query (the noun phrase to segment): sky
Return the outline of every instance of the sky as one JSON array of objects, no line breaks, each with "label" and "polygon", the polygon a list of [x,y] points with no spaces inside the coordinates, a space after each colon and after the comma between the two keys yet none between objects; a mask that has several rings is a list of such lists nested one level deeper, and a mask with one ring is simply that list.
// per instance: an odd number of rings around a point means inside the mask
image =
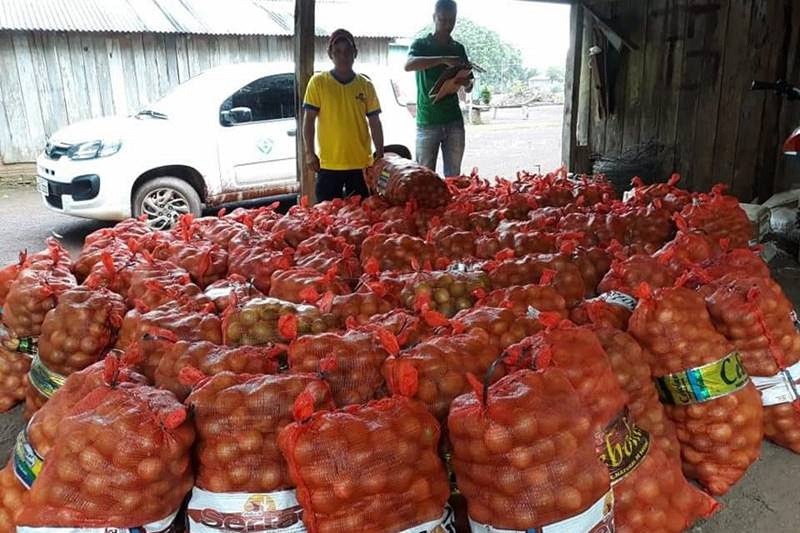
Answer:
[{"label": "sky", "polygon": [[[517,0],[458,0],[459,17],[466,17],[499,33],[503,39],[514,45],[522,52],[525,66],[538,68],[541,72],[549,66],[564,66],[569,45],[569,6],[565,5]],[[402,10],[403,14],[391,12],[391,16],[401,16],[407,20],[420,19],[420,28],[429,22],[432,16],[434,0],[404,0],[400,2],[381,0],[372,0],[386,3],[386,11]]]}]

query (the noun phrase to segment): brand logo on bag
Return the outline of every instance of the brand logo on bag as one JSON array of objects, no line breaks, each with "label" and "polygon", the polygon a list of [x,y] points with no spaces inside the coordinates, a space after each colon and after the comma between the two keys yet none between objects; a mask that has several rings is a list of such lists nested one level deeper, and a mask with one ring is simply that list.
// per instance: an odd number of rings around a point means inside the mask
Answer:
[{"label": "brand logo on bag", "polygon": [[1,324],[0,325],[0,345],[6,349],[13,352],[18,352],[32,357],[38,354],[38,338],[32,337],[25,337],[21,338],[17,337]]},{"label": "brand logo on bag", "polygon": [[603,433],[603,441],[600,447],[601,459],[608,467],[612,485],[627,476],[641,464],[649,451],[650,441],[649,433],[635,425],[630,417],[629,411],[626,407],[606,428]]},{"label": "brand logo on bag", "polygon": [[618,305],[632,312],[635,310],[638,300],[632,296],[618,291],[609,291],[598,296],[597,299],[613,305]]},{"label": "brand logo on bag", "polygon": [[683,405],[705,402],[733,393],[746,386],[750,379],[742,363],[739,352],[732,352],[719,360],[706,365],[681,372],[660,377],[655,380],[661,401],[668,404]]},{"label": "brand logo on bag", "polygon": [[44,465],[44,461],[34,449],[29,442],[27,432],[27,427],[18,434],[13,453],[13,465],[14,473],[17,478],[26,488],[30,489],[40,473]]},{"label": "brand logo on bag", "polygon": [[294,505],[288,508],[279,509],[279,503],[270,494],[253,494],[247,496],[245,501],[241,503],[242,511],[238,512],[227,512],[207,507],[199,509],[190,507],[186,510],[191,521],[204,525],[209,529],[254,532],[278,530],[290,527],[300,522],[302,517],[302,506]]},{"label": "brand logo on bag", "polygon": [[55,392],[63,386],[66,380],[65,377],[50,370],[43,364],[38,355],[35,355],[31,365],[28,377],[31,385],[46,398],[51,398]]},{"label": "brand logo on bag", "polygon": [[376,188],[381,195],[385,195],[388,189],[388,185],[390,180],[390,173],[386,170],[382,170],[376,181]]}]

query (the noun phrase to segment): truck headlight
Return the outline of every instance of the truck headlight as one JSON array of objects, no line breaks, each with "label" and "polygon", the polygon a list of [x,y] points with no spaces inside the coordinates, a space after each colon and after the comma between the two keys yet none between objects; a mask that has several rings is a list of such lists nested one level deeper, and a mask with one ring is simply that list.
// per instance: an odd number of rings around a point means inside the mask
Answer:
[{"label": "truck headlight", "polygon": [[117,153],[120,149],[122,144],[120,140],[96,140],[81,143],[74,145],[67,150],[67,156],[73,160],[85,160],[109,156]]}]

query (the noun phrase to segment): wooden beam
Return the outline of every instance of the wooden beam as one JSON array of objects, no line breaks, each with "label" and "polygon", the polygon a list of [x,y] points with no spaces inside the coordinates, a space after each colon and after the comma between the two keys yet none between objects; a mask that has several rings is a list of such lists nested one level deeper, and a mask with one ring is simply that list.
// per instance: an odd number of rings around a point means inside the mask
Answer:
[{"label": "wooden beam", "polygon": [[579,99],[581,83],[588,83],[588,80],[581,80],[581,70],[583,51],[583,7],[579,5],[571,5],[570,16],[570,30],[571,40],[568,52],[565,74],[565,87],[566,93],[562,133],[562,163],[566,165],[570,171],[575,169],[575,155],[577,140],[577,129],[579,106]]},{"label": "wooden beam", "polygon": [[309,171],[304,162],[305,147],[303,137],[303,120],[302,103],[308,83],[314,71],[315,37],[315,0],[295,0],[295,21],[294,44],[295,76],[297,93],[296,116],[296,155],[297,175],[300,182],[300,190],[301,196],[307,196],[310,204],[315,203],[315,174]]},{"label": "wooden beam", "polygon": [[611,44],[620,52],[623,45],[633,51],[638,49],[636,45],[628,40],[613,28],[611,27],[610,23],[601,17],[584,2],[580,3],[586,11],[593,19],[595,23],[602,31]]}]

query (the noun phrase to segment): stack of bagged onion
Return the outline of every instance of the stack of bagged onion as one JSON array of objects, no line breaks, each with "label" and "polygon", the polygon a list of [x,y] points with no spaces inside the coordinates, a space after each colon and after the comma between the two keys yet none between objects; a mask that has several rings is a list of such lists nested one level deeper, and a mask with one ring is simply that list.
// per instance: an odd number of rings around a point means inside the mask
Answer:
[{"label": "stack of bagged onion", "polygon": [[632,296],[641,283],[646,282],[653,288],[673,286],[675,278],[668,267],[654,257],[643,255],[634,255],[623,261],[616,260],[612,262],[610,269],[599,283],[597,289],[599,293],[618,291]]},{"label": "stack of bagged onion", "polygon": [[226,249],[219,245],[209,241],[199,239],[187,240],[173,240],[155,249],[154,254],[158,259],[169,261],[185,269],[191,276],[193,281],[201,287],[205,287],[216,281],[225,277],[228,270],[228,253]]},{"label": "stack of bagged onion", "polygon": [[127,300],[128,306],[143,305],[149,308],[155,308],[170,302],[181,301],[194,301],[198,305],[205,305],[208,301],[200,287],[191,281],[191,277],[187,271],[171,262],[154,259],[138,266],[131,276]]},{"label": "stack of bagged onion", "polygon": [[488,276],[482,272],[432,271],[408,276],[405,287],[401,292],[401,300],[408,309],[418,309],[423,308],[438,312],[447,317],[451,317],[460,311],[471,308],[489,287]]},{"label": "stack of bagged onion", "polygon": [[334,296],[331,301],[329,309],[323,309],[325,323],[332,329],[343,329],[349,320],[354,320],[357,324],[362,325],[370,322],[375,315],[387,313],[394,309],[395,305],[388,299],[371,292],[361,292]]},{"label": "stack of bagged onion", "polygon": [[264,294],[260,291],[249,281],[242,276],[237,274],[230,274],[227,278],[219,280],[206,288],[204,294],[208,298],[213,302],[218,312],[223,313],[232,303],[237,304],[244,303],[254,298],[264,297]]},{"label": "stack of bagged onion", "polygon": [[444,225],[431,230],[428,240],[433,244],[437,251],[438,255],[446,257],[453,260],[467,259],[476,255],[476,234],[470,231],[460,230],[450,225]]},{"label": "stack of bagged onion", "polygon": [[349,285],[339,277],[335,268],[324,274],[312,268],[302,267],[294,267],[286,270],[277,271],[271,276],[269,296],[281,300],[297,303],[313,303],[326,293],[335,295],[347,294],[351,292]]},{"label": "stack of bagged onion", "polygon": [[264,235],[253,232],[246,232],[233,239],[229,245],[228,274],[237,274],[250,281],[260,291],[265,294],[269,292],[271,276],[275,271],[289,269],[294,263],[294,250],[286,245],[282,237],[269,234]]},{"label": "stack of bagged onion", "polygon": [[327,328],[318,307],[264,297],[253,299],[237,307],[230,307],[225,311],[222,326],[224,344],[233,345],[255,345],[290,341],[300,335],[323,333]]},{"label": "stack of bagged onion", "polygon": [[479,303],[491,307],[505,307],[512,310],[516,314],[522,316],[530,314],[536,315],[532,310],[543,312],[551,312],[556,313],[566,318],[568,312],[564,298],[551,285],[542,285],[529,284],[525,285],[517,285],[493,290]]},{"label": "stack of bagged onion", "polygon": [[26,383],[26,376],[30,368],[31,362],[31,358],[25,354],[10,351],[0,346],[0,413],[7,411],[25,399]]},{"label": "stack of bagged onion", "polygon": [[542,326],[535,318],[528,316],[519,316],[508,308],[480,306],[472,309],[462,311],[455,316],[452,321],[456,327],[468,332],[478,328],[488,334],[490,343],[496,351],[501,351],[510,346],[517,343],[541,330]]},{"label": "stack of bagged onion", "polygon": [[371,272],[374,266],[381,271],[412,272],[427,264],[434,265],[436,254],[434,247],[422,239],[406,235],[378,234],[368,236],[362,244],[361,253],[362,266],[366,272]]},{"label": "stack of bagged onion", "polygon": [[381,174],[373,176],[370,180],[380,196],[392,205],[402,206],[411,201],[415,201],[420,207],[438,208],[447,205],[450,200],[450,194],[444,181],[433,171],[415,162],[393,154],[386,154],[383,159],[377,162],[372,172]]}]

